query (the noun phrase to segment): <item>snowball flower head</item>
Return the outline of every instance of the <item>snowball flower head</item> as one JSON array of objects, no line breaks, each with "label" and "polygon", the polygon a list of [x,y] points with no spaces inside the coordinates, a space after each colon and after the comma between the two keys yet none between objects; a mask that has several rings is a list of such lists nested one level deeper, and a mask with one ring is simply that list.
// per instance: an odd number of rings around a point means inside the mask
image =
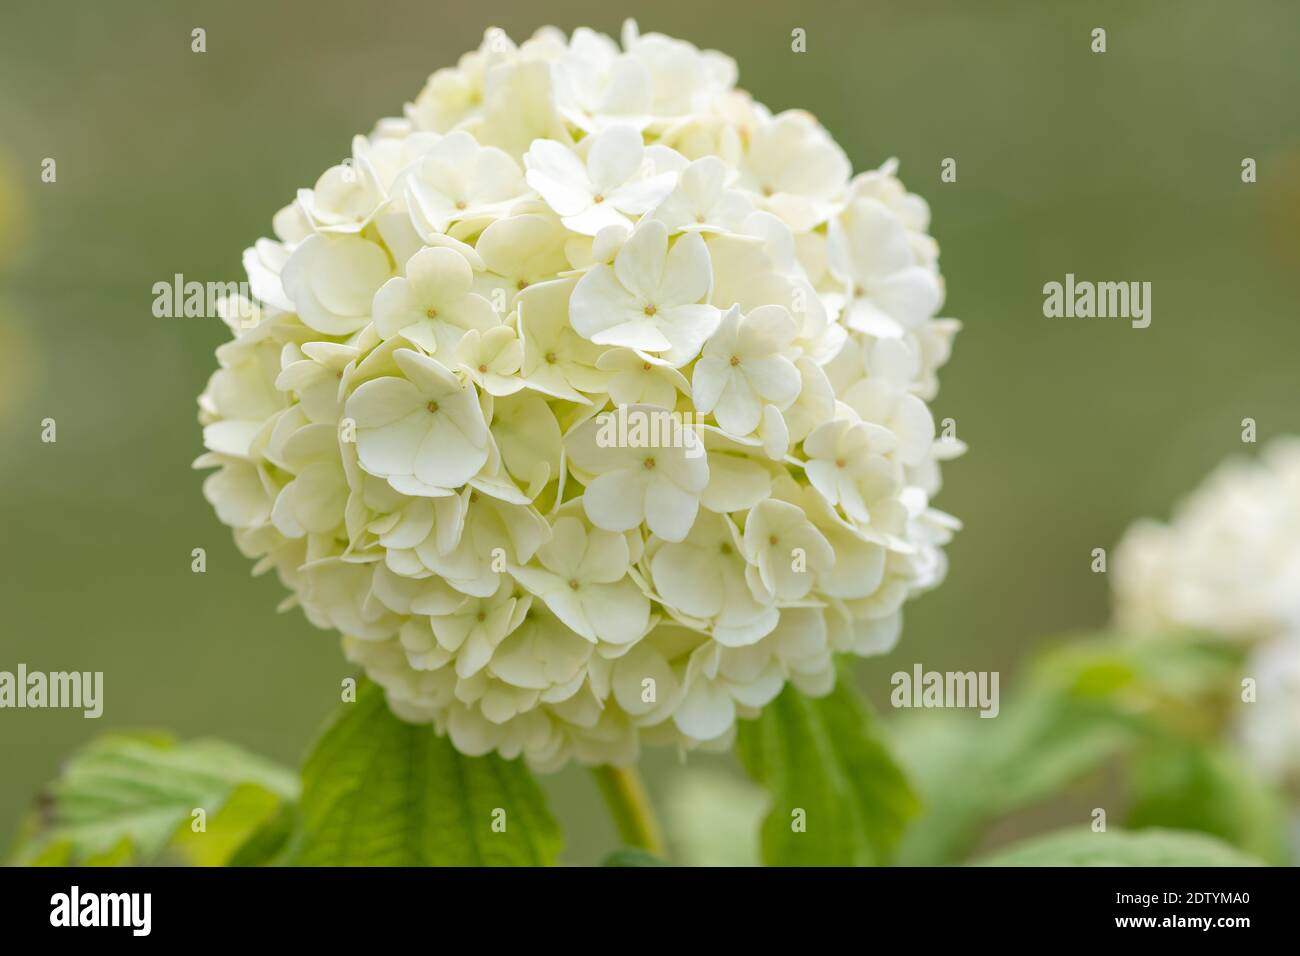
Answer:
[{"label": "snowball flower head", "polygon": [[1300,633],[1300,438],[1285,438],[1269,446],[1258,461],[1231,460],[1223,464],[1177,508],[1170,524],[1141,519],[1127,531],[1116,551],[1112,578],[1117,619],[1123,626],[1138,630],[1185,628],[1208,631],[1231,638],[1248,641]]},{"label": "snowball flower head", "polygon": [[207,497],[258,570],[275,570],[313,624],[341,632],[344,653],[382,687],[400,718],[432,724],[466,754],[523,755],[533,767],[630,762],[644,743],[719,750],[788,683],[815,695],[834,685],[834,653],[882,654],[899,638],[903,602],[943,579],[944,546],[957,522],[930,507],[940,467],[961,445],[936,438],[930,405],[958,323],[938,317],[943,287],[924,202],[901,187],[892,162],[855,178],[843,150],[809,113],[772,113],[738,89],[731,59],[627,24],[620,43],[594,32],[545,29],[518,46],[496,29],[455,67],[438,70],[400,118],[386,119],[273,219],[275,238],[259,240],[243,257],[255,303],[232,301],[222,309],[233,334],[200,401]]},{"label": "snowball flower head", "polygon": [[1232,460],[1223,464],[1179,506],[1169,525],[1143,519],[1130,528],[1117,549],[1113,578],[1116,616],[1123,627],[1146,630],[1187,628],[1206,631],[1251,647],[1244,673],[1257,681],[1256,702],[1245,705],[1236,730],[1248,753],[1263,770],[1276,778],[1290,775],[1300,784],[1300,438],[1283,438],[1272,443],[1257,461]]}]

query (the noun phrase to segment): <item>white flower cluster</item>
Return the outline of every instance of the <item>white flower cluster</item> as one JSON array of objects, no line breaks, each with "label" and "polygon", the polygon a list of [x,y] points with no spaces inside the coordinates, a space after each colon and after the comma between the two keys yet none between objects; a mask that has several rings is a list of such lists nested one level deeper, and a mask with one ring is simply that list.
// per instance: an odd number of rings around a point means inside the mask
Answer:
[{"label": "white flower cluster", "polygon": [[1246,641],[1300,633],[1300,439],[1283,439],[1270,445],[1258,461],[1228,460],[1178,506],[1169,525],[1143,519],[1129,528],[1116,550],[1112,579],[1117,619],[1122,626],[1135,630],[1185,629],[1202,630]]},{"label": "white flower cluster", "polygon": [[381,685],[400,717],[435,723],[465,754],[524,755],[534,767],[631,761],[640,742],[726,748],[740,716],[753,716],[790,681],[811,694],[830,689],[833,652],[883,653],[898,639],[903,601],[942,580],[953,519],[930,508],[942,460],[962,450],[957,440],[938,440],[929,406],[959,323],[935,317],[944,297],[925,202],[902,188],[891,165],[853,177],[847,156],[809,113],[771,113],[736,87],[733,60],[627,24],[620,45],[597,32],[544,29],[518,47],[496,29],[455,68],[438,70],[402,118],[386,120],[273,220],[277,239],[261,239],[243,257],[256,303],[226,303],[234,339],[218,348],[219,367],[200,400],[207,496],[245,553],[277,572],[313,623],[343,633],[345,653]]},{"label": "white flower cluster", "polygon": [[1254,647],[1245,672],[1257,680],[1257,701],[1247,706],[1237,730],[1250,753],[1264,769],[1273,775],[1300,774],[1300,439],[1287,437],[1271,444],[1258,461],[1227,461],[1179,506],[1170,524],[1141,520],[1128,529],[1116,552],[1112,578],[1117,622],[1123,627],[1139,631],[1187,629],[1209,632]]}]

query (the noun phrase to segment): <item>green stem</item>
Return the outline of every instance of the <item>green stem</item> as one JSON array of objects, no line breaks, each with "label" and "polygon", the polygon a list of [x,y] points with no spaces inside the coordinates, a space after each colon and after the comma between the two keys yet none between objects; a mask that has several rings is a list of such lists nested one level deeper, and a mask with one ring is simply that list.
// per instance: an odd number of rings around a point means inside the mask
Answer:
[{"label": "green stem", "polygon": [[597,766],[591,770],[609,809],[620,836],[626,845],[642,849],[662,859],[667,855],[659,826],[642,780],[634,767]]}]

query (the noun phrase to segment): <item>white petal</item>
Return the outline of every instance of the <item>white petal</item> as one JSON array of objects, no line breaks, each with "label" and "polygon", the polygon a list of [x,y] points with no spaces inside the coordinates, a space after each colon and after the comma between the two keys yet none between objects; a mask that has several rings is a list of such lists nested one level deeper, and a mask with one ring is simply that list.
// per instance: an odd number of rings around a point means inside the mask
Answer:
[{"label": "white petal", "polygon": [[380,428],[405,417],[425,404],[425,400],[413,383],[394,377],[383,377],[363,383],[349,398],[345,407],[345,416],[354,420],[359,428]]},{"label": "white petal", "polygon": [[672,306],[696,303],[707,298],[712,286],[712,270],[710,257],[706,244],[698,233],[688,233],[677,240],[669,252],[660,291],[661,305]]},{"label": "white petal", "polygon": [[644,504],[647,524],[653,533],[667,541],[682,541],[689,533],[698,512],[699,501],[696,496],[665,480],[658,480],[650,483],[646,490]]},{"label": "white petal", "polygon": [[584,586],[581,590],[581,601],[585,615],[599,639],[612,644],[626,644],[639,638],[645,633],[649,618],[649,601],[629,579],[624,579],[616,584],[603,584]]},{"label": "white petal", "polygon": [[636,174],[641,164],[644,150],[641,134],[628,125],[613,126],[594,137],[587,159],[587,170],[592,183],[601,194],[611,192]]},{"label": "white petal", "polygon": [[668,253],[668,236],[666,227],[658,221],[646,220],[640,224],[624,244],[615,259],[614,270],[621,285],[641,302],[658,306],[678,304],[676,300],[661,302],[661,288],[663,284]]},{"label": "white petal", "polygon": [[408,475],[413,473],[416,455],[428,429],[428,413],[420,409],[395,422],[374,429],[358,429],[356,443],[360,464],[367,471],[377,476]]},{"label": "white petal", "polygon": [[525,155],[525,164],[528,170],[526,177],[528,185],[535,189],[555,212],[562,216],[572,216],[586,209],[592,202],[591,187],[584,164],[571,150],[560,143],[550,140],[536,140]]},{"label": "white petal", "polygon": [[673,715],[674,722],[683,733],[698,740],[712,740],[720,736],[730,729],[735,719],[735,703],[727,692],[711,682],[696,680]]},{"label": "white petal", "polygon": [[628,472],[616,471],[598,477],[586,487],[583,497],[584,510],[594,525],[605,530],[622,532],[637,527],[643,518],[646,505],[647,490],[644,483],[628,480]]}]

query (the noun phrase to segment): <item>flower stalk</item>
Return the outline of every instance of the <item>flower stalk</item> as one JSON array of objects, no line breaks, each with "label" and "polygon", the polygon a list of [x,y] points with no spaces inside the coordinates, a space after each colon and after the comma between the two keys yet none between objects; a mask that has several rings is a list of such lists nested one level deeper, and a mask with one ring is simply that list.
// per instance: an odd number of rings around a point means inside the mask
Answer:
[{"label": "flower stalk", "polygon": [[625,845],[641,849],[661,858],[666,857],[666,849],[659,824],[643,782],[635,767],[600,766],[592,768],[592,773],[610,812],[621,839]]}]

